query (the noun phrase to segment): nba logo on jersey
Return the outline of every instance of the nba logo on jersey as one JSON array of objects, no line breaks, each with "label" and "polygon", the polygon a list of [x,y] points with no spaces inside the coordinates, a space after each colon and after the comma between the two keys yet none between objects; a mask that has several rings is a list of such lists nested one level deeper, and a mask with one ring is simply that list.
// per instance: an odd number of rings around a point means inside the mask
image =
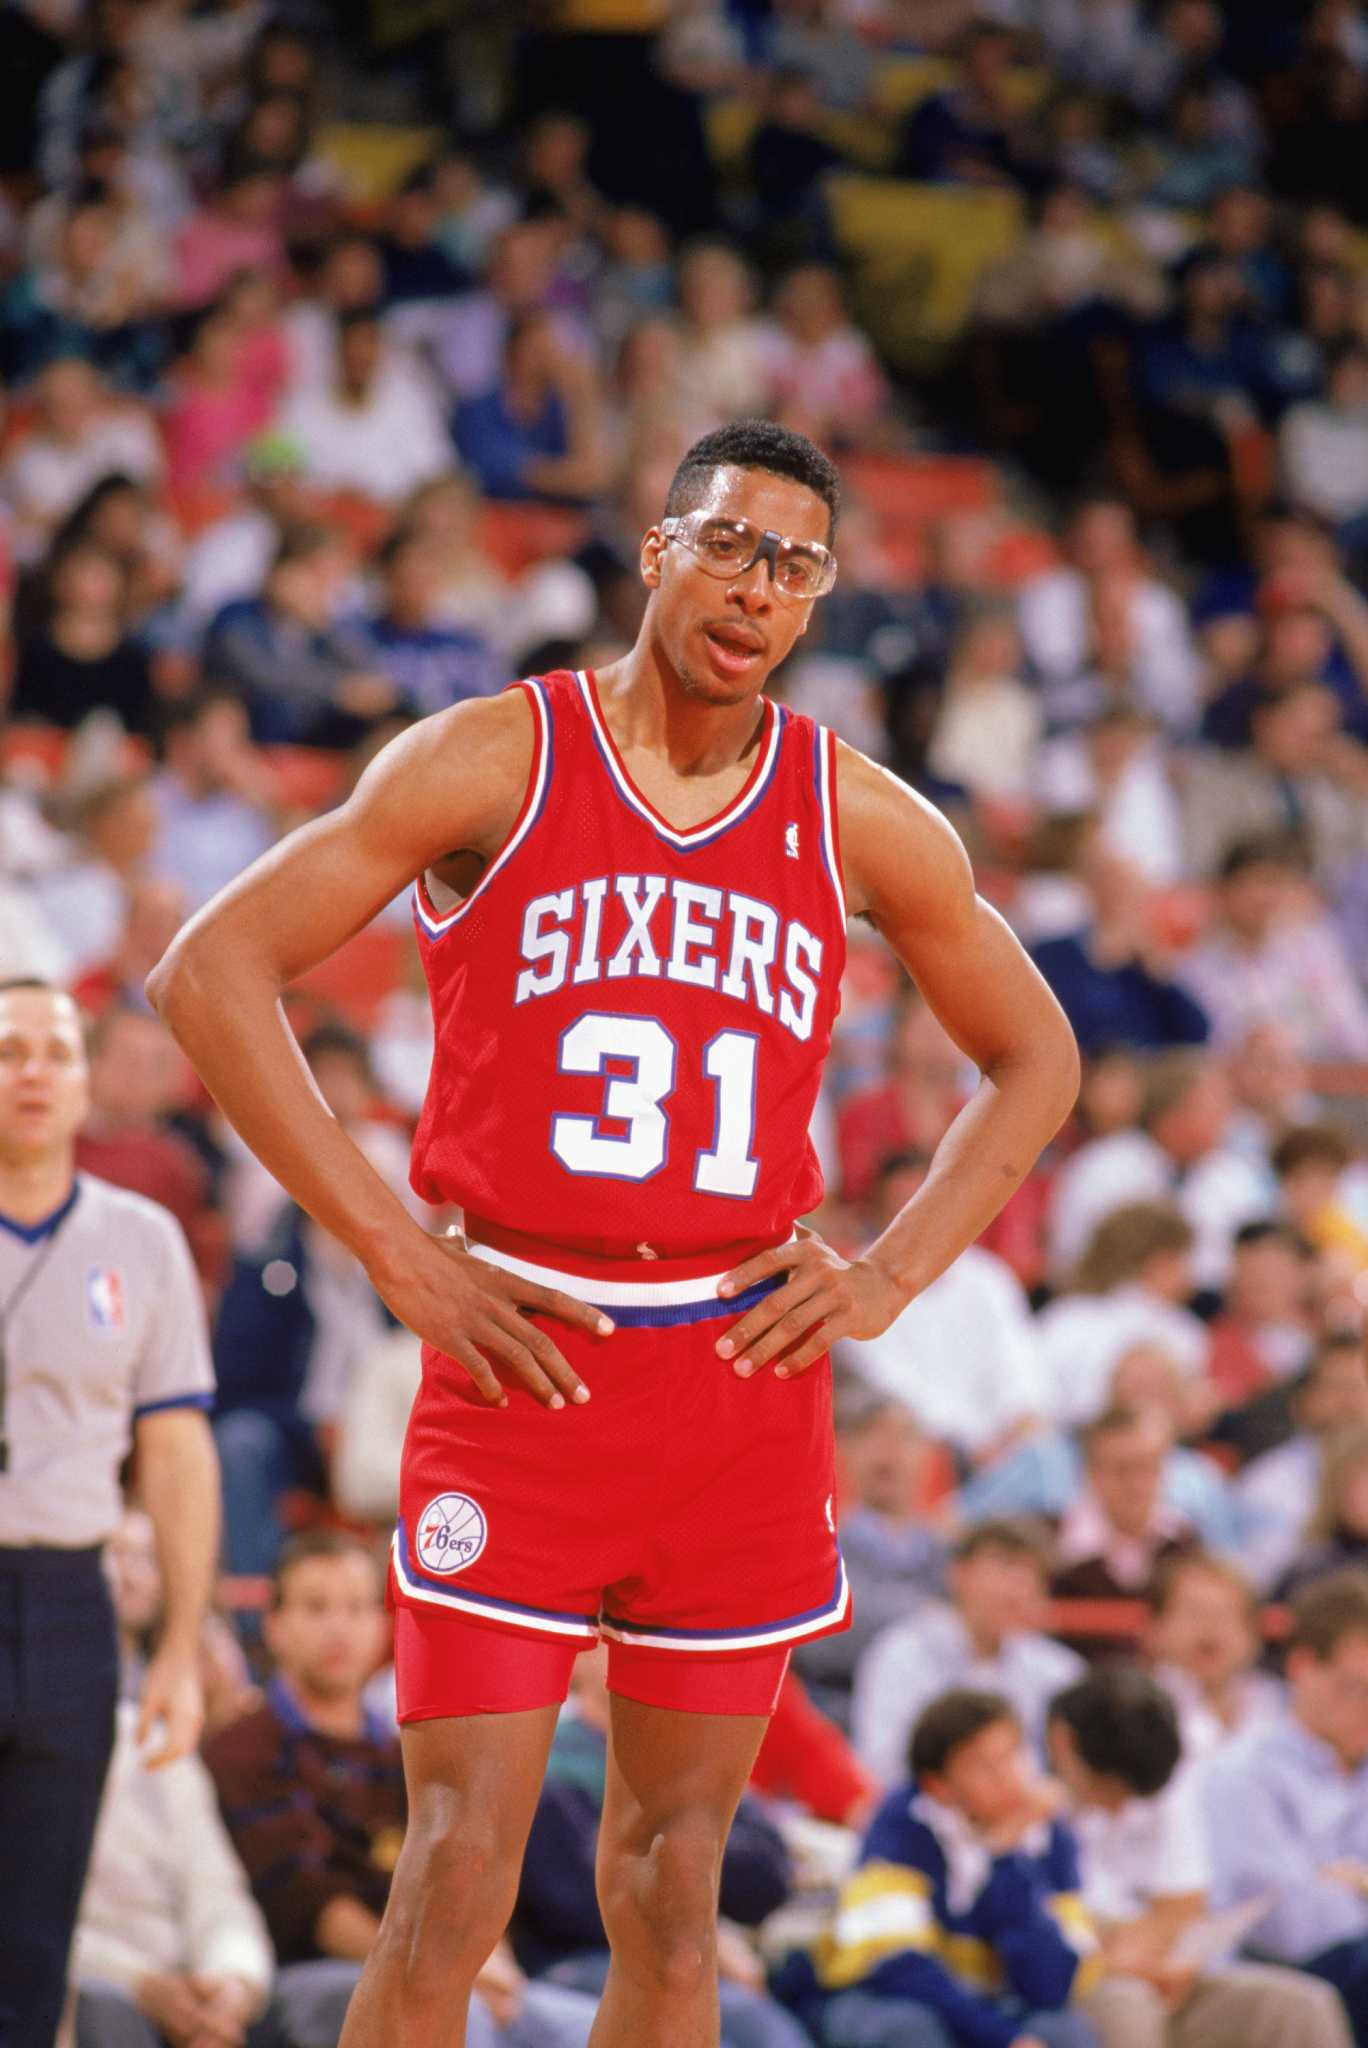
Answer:
[{"label": "nba logo on jersey", "polygon": [[108,1334],[117,1334],[124,1329],[124,1300],[121,1276],[117,1268],[93,1267],[88,1271],[86,1284],[88,1316],[92,1328]]},{"label": "nba logo on jersey", "polygon": [[451,1574],[466,1568],[478,1558],[485,1546],[488,1531],[484,1513],[467,1494],[448,1491],[434,1498],[418,1517],[416,1544],[418,1559],[427,1570],[440,1574]]}]

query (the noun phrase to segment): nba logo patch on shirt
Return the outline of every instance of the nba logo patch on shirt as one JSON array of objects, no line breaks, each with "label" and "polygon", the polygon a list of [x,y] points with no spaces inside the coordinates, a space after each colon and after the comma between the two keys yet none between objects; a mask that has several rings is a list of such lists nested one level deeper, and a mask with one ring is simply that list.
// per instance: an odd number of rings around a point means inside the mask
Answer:
[{"label": "nba logo patch on shirt", "polygon": [[92,1267],[87,1274],[86,1285],[88,1316],[91,1328],[109,1334],[121,1333],[125,1324],[124,1298],[121,1275],[117,1269],[105,1267]]},{"label": "nba logo patch on shirt", "polygon": [[472,1564],[484,1550],[488,1531],[484,1513],[472,1498],[461,1492],[448,1492],[435,1497],[422,1511],[416,1524],[416,1550],[419,1561],[426,1570],[440,1574],[453,1574]]}]

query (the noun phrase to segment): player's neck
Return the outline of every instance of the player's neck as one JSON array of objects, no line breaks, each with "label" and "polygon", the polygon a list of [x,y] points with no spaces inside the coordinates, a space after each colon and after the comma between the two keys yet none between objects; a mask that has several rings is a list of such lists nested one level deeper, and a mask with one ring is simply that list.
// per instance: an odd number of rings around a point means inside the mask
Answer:
[{"label": "player's neck", "polygon": [[0,1157],[0,1214],[14,1222],[31,1225],[41,1222],[56,1211],[70,1195],[74,1182],[74,1165],[70,1150],[64,1149],[59,1155],[22,1159]]},{"label": "player's neck", "polygon": [[615,743],[623,753],[642,747],[667,759],[679,775],[713,774],[741,760],[757,736],[763,709],[762,694],[753,693],[733,703],[716,703],[691,693],[661,653],[644,637],[625,657],[594,673],[599,699]]}]

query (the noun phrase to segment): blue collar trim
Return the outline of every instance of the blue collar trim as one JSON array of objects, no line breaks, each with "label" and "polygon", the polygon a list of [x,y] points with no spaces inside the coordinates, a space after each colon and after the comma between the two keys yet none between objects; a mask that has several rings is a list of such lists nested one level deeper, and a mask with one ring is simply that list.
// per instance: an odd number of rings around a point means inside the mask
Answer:
[{"label": "blue collar trim", "polygon": [[29,1245],[36,1244],[56,1231],[77,1203],[81,1192],[80,1182],[76,1179],[67,1198],[45,1218],[36,1223],[28,1224],[13,1218],[0,1211],[0,1228]]}]

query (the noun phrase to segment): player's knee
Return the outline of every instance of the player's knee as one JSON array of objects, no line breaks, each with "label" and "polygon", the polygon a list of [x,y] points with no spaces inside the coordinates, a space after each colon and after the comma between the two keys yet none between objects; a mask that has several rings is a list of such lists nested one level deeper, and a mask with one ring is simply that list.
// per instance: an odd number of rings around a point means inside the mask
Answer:
[{"label": "player's knee", "polygon": [[409,1954],[414,1966],[476,1973],[508,1926],[516,1894],[519,1864],[494,1833],[471,1816],[468,1821],[439,1826],[411,1820],[392,1890],[389,1915],[393,1933]]},{"label": "player's knee", "polygon": [[677,1992],[688,1992],[715,1974],[714,1943],[722,1839],[711,1814],[676,1816],[630,1843],[616,1845],[600,1858],[599,1893],[605,1925],[615,1949],[631,1952],[638,1965]]}]

